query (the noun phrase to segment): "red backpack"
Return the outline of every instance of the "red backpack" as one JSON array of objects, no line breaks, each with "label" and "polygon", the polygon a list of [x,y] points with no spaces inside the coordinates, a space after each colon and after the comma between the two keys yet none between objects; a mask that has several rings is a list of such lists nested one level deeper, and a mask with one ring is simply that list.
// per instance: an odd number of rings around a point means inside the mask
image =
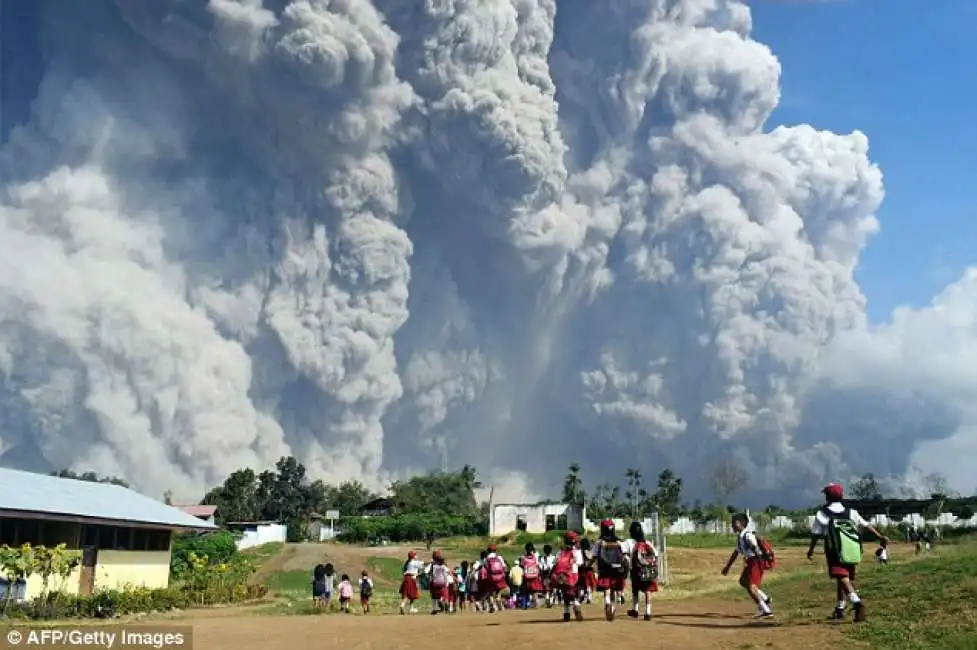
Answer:
[{"label": "red backpack", "polygon": [[557,557],[551,574],[551,578],[554,585],[561,587],[565,587],[572,586],[575,582],[575,576],[576,560],[575,555],[572,549],[564,549]]},{"label": "red backpack", "polygon": [[537,579],[540,575],[540,571],[538,561],[534,555],[528,555],[523,558],[523,572],[526,579],[532,580]]},{"label": "red backpack", "polygon": [[499,581],[504,579],[506,573],[504,564],[498,556],[491,556],[486,559],[485,566],[488,578],[494,581]]},{"label": "red backpack", "polygon": [[773,548],[769,541],[758,536],[757,539],[757,548],[759,552],[758,554],[761,561],[761,564],[764,570],[770,570],[776,568],[776,560]]}]

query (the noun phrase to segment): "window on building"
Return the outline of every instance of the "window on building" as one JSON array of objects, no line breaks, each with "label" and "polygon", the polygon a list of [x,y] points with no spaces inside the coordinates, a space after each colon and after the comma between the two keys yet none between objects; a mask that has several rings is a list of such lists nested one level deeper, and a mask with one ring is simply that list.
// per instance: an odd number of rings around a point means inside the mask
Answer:
[{"label": "window on building", "polygon": [[568,530],[568,520],[567,515],[560,515],[557,517],[556,528],[558,530]]},{"label": "window on building", "polygon": [[0,545],[5,545],[14,546],[17,542],[17,519],[0,518]]},{"label": "window on building", "polygon": [[114,550],[131,550],[132,546],[133,528],[118,527],[116,530],[115,543]]},{"label": "window on building", "polygon": [[98,539],[97,546],[101,549],[111,550],[115,548],[115,537],[116,531],[115,527],[109,526],[100,526],[98,532]]},{"label": "window on building", "polygon": [[71,523],[52,521],[44,521],[40,531],[40,538],[41,542],[44,546],[53,547],[63,543],[69,548],[73,549],[77,548],[78,542],[78,533],[79,525]]},{"label": "window on building", "polygon": [[517,530],[524,532],[528,529],[528,526],[525,514],[517,516],[516,525]]},{"label": "window on building", "polygon": [[20,545],[27,543],[34,545],[40,544],[40,522],[36,520],[28,520],[20,520],[18,529],[17,544]]},{"label": "window on building", "polygon": [[556,517],[553,515],[545,515],[545,530],[550,531],[554,530],[556,526]]},{"label": "window on building", "polygon": [[143,551],[148,550],[149,534],[149,530],[139,528],[141,529],[135,529],[133,533],[132,550],[137,551]]},{"label": "window on building", "polygon": [[82,534],[82,546],[95,547],[98,547],[100,527],[93,525],[85,525]]},{"label": "window on building", "polygon": [[152,551],[165,551],[170,549],[170,541],[171,531],[167,530],[152,530],[148,532],[148,546],[147,550]]}]

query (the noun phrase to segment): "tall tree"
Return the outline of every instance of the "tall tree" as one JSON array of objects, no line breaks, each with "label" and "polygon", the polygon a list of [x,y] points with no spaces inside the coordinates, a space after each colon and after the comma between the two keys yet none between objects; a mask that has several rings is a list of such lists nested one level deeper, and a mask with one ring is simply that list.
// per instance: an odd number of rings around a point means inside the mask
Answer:
[{"label": "tall tree", "polygon": [[578,463],[571,463],[568,468],[568,472],[564,479],[562,499],[564,503],[576,505],[582,507],[586,501],[586,496],[580,474],[581,468]]},{"label": "tall tree", "polygon": [[669,521],[679,514],[680,508],[682,485],[682,479],[676,476],[672,470],[666,468],[657,476],[657,488],[652,498],[661,517]]},{"label": "tall tree", "polygon": [[627,488],[625,495],[628,504],[629,516],[633,519],[638,519],[642,516],[647,495],[641,484],[643,476],[641,470],[634,468],[628,468],[625,473],[627,484]]},{"label": "tall tree", "polygon": [[200,502],[204,505],[213,505],[217,507],[216,517],[219,522],[255,521],[260,518],[260,514],[257,499],[257,475],[251,468],[246,468],[235,471],[227,477],[222,485],[209,491]]},{"label": "tall tree", "polygon": [[436,472],[421,476],[415,476],[403,481],[394,482],[390,487],[397,510],[406,513],[449,513],[461,516],[478,516],[479,509],[474,494],[474,488],[477,482],[474,478],[474,467],[470,471],[450,473]]},{"label": "tall tree", "polygon": [[370,491],[359,481],[347,481],[335,486],[323,486],[325,510],[330,509],[338,510],[341,516],[347,516],[356,514],[362,506],[378,497]]},{"label": "tall tree", "polygon": [[851,489],[851,493],[854,499],[880,501],[883,497],[881,488],[873,473],[866,473],[857,480],[852,483]]},{"label": "tall tree", "polygon": [[711,476],[711,484],[712,490],[717,499],[719,505],[724,507],[728,505],[732,496],[748,484],[749,475],[732,459],[727,459],[718,464],[714,469]]}]

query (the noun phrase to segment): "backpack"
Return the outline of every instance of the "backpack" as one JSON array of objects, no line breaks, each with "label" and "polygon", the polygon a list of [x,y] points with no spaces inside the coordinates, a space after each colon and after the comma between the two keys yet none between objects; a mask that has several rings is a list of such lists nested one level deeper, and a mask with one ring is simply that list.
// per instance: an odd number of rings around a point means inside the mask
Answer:
[{"label": "backpack", "polygon": [[757,536],[757,544],[758,556],[761,561],[761,565],[764,570],[773,570],[776,566],[776,558],[772,546],[768,540]]},{"label": "backpack", "polygon": [[360,589],[361,597],[365,598],[369,598],[372,594],[373,588],[371,583],[365,579],[360,582]]},{"label": "backpack", "polygon": [[634,574],[636,580],[643,583],[650,583],[656,581],[659,576],[658,560],[651,545],[646,542],[640,542],[635,546],[633,562]]},{"label": "backpack", "polygon": [[524,578],[528,580],[534,580],[540,577],[540,568],[537,560],[533,555],[529,555],[523,558],[523,570]]},{"label": "backpack", "polygon": [[497,556],[491,556],[486,559],[485,567],[486,571],[486,576],[493,581],[497,582],[503,580],[505,577],[505,567],[501,559]]},{"label": "backpack", "polygon": [[448,568],[444,565],[434,565],[431,574],[431,585],[437,587],[442,587],[447,585],[448,577]]},{"label": "backpack", "polygon": [[600,564],[601,572],[616,577],[626,577],[628,572],[628,558],[624,553],[619,541],[600,540],[600,552],[598,560]]},{"label": "backpack", "polygon": [[860,563],[862,558],[862,546],[858,527],[850,516],[850,509],[846,508],[840,513],[835,513],[825,509],[821,511],[827,516],[829,520],[825,542],[826,553],[836,558],[839,563],[847,565],[856,565]]},{"label": "backpack", "polygon": [[561,552],[556,559],[551,573],[553,585],[560,587],[568,587],[573,585],[574,581],[574,570],[576,567],[576,560],[575,555],[572,550],[567,549]]}]

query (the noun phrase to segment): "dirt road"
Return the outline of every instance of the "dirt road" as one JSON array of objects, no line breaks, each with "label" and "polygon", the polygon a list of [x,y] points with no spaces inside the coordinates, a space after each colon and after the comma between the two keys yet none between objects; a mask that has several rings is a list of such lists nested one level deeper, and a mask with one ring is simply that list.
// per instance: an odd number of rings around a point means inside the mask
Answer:
[{"label": "dirt road", "polygon": [[647,650],[667,649],[702,650],[761,648],[788,650],[820,650],[840,640],[839,627],[820,622],[807,625],[791,625],[753,619],[750,603],[693,601],[689,602],[663,602],[656,607],[656,619],[651,622],[620,617],[612,623],[603,620],[600,606],[587,607],[585,622],[563,623],[559,610],[507,611],[492,615],[471,613],[450,615],[377,616],[341,615],[290,617],[248,617],[189,619],[185,623],[194,625],[194,645],[199,650],[287,650],[305,647],[344,650],[429,650],[433,635],[459,650],[496,650],[507,647],[595,647],[637,642]]}]

